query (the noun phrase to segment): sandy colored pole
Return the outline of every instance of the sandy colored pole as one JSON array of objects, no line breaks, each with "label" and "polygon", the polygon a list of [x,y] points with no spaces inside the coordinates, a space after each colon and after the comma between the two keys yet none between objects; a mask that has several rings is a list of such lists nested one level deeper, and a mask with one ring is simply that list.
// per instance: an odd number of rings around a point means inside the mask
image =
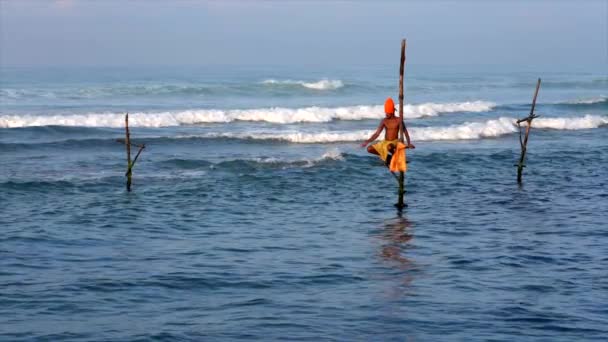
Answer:
[{"label": "sandy colored pole", "polygon": [[[405,57],[406,41],[404,38],[401,43],[400,75],[399,80],[399,115],[401,119],[400,130],[400,142],[404,144],[404,119],[403,115],[404,97],[403,85],[405,62]],[[398,203],[396,204],[397,208],[401,209],[407,206],[404,202],[404,195],[405,191],[404,180],[404,172],[400,171],[399,178]]]},{"label": "sandy colored pole", "polygon": [[525,137],[523,143],[521,141],[521,135],[520,137],[521,153],[519,161],[517,165],[518,169],[517,178],[517,182],[521,184],[522,182],[522,176],[525,158],[526,153],[527,149],[527,144],[532,123],[532,120],[537,117],[534,113],[537,97],[541,82],[540,77],[537,82],[535,93],[533,99],[532,105],[530,113],[528,117],[517,121],[518,125],[525,120],[527,123]]},{"label": "sandy colored pole", "polygon": [[132,166],[131,161],[131,149],[130,136],[128,122],[128,112],[125,116],[125,131],[126,129],[125,135],[126,133],[125,143],[127,155],[127,174],[126,172],[127,181],[126,183],[127,191],[131,191],[132,174],[131,170]]}]

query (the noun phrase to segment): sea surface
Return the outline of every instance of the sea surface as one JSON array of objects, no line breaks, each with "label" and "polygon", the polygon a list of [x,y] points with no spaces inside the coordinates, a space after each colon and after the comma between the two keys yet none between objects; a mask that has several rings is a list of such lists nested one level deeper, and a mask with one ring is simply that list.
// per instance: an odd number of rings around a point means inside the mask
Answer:
[{"label": "sea surface", "polygon": [[[319,68],[262,66],[87,68],[0,68],[0,341],[285,341],[607,341],[608,326],[608,76],[605,69],[528,71],[516,67],[406,66],[404,119],[416,148],[408,151],[406,209],[397,211],[397,183],[380,161],[359,146],[375,129],[383,115],[383,101],[390,95],[397,101],[398,73],[396,66]],[[528,115],[538,77],[542,81],[530,136],[522,186],[516,183],[516,166],[520,151],[517,119]],[[124,116],[128,111],[132,141],[146,146],[134,167],[132,193],[125,190],[126,148],[116,140],[124,137]]]}]

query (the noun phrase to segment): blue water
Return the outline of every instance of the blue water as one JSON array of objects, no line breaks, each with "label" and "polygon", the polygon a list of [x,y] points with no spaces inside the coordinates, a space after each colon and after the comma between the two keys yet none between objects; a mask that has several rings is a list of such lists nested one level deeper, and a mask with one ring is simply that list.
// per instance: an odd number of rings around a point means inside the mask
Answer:
[{"label": "blue water", "polygon": [[[216,68],[0,69],[0,341],[177,340],[228,340],[565,341],[605,341],[608,329],[608,75],[592,71],[548,71],[533,73],[511,68],[482,69],[458,67],[407,66],[406,75],[406,121],[417,149],[408,151],[406,210],[396,211],[396,183],[381,162],[358,146],[376,128],[386,96],[396,97],[398,70],[382,67],[325,70],[264,67]],[[537,77],[543,79],[530,140],[523,186],[517,186],[515,166],[520,151],[515,119],[527,116]],[[125,192],[125,150],[115,139],[123,137],[124,112],[131,112],[132,140],[147,145],[134,169],[132,193]]]}]

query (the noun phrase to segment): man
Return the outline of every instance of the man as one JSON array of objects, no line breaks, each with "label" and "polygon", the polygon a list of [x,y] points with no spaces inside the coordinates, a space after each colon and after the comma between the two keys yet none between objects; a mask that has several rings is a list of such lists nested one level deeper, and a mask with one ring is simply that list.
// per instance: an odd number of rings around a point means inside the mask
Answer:
[{"label": "man", "polygon": [[[385,139],[373,145],[367,146],[367,151],[372,154],[378,155],[388,166],[398,140],[399,130],[402,120],[395,116],[395,106],[393,100],[389,97],[385,102],[384,108],[386,117],[381,122],[377,129],[371,137],[363,143],[360,146],[365,147],[371,142],[375,140],[379,136],[383,129],[385,129]],[[404,124],[404,132],[407,142],[406,148],[415,148],[415,146],[411,143],[408,131]]]}]

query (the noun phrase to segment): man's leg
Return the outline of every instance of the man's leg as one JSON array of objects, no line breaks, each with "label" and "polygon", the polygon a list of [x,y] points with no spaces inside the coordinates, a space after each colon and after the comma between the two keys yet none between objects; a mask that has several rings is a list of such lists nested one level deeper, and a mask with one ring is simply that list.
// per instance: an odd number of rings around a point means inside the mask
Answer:
[{"label": "man's leg", "polygon": [[393,144],[389,144],[387,148],[388,153],[385,161],[385,165],[388,166],[390,165],[393,155],[395,151],[395,145]]},{"label": "man's leg", "polygon": [[367,147],[367,149],[368,153],[372,154],[379,155],[378,151],[371,145]]}]

